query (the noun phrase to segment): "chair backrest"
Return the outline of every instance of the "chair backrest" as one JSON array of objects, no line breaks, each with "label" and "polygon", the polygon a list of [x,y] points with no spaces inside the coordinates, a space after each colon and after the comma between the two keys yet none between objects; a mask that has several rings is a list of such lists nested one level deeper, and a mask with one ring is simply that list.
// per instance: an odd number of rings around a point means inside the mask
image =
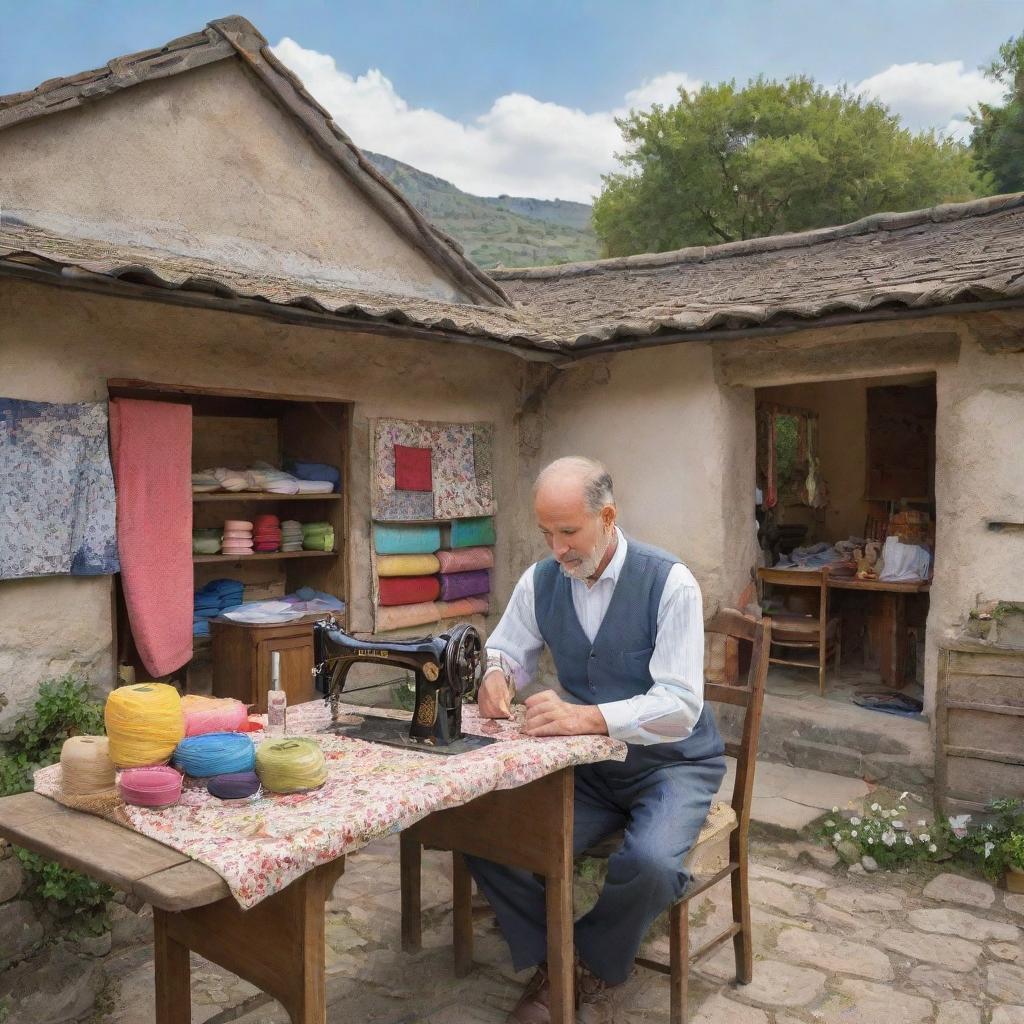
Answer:
[{"label": "chair backrest", "polygon": [[818,589],[819,593],[818,607],[818,615],[820,642],[824,644],[828,615],[828,587],[829,567],[825,566],[815,570],[758,568],[757,573],[758,579],[773,586]]},{"label": "chair backrest", "polygon": [[755,766],[766,679],[769,666],[769,652],[771,640],[771,618],[765,617],[756,621],[735,610],[725,609],[718,612],[705,626],[705,632],[723,635],[752,645],[746,686],[741,687],[705,682],[704,699],[743,707],[741,738],[739,742],[726,741],[726,753],[736,759],[736,772],[732,801],[732,806],[739,824],[733,835],[734,841],[746,843]]}]

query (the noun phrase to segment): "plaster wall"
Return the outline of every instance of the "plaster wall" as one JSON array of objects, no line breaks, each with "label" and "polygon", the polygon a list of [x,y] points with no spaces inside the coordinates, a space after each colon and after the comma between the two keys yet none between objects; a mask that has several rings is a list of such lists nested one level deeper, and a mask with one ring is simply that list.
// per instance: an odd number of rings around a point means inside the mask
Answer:
[{"label": "plaster wall", "polygon": [[[752,390],[719,385],[714,378],[711,347],[701,342],[586,359],[574,367],[554,371],[542,403],[543,435],[532,469],[569,453],[587,455],[605,462],[613,478],[621,527],[629,534],[674,553],[691,569],[701,586],[706,616],[720,605],[734,605],[748,583],[757,553],[753,509],[754,479],[754,423]],[[534,554],[538,557],[547,552],[535,528]]]},{"label": "plaster wall", "polygon": [[374,291],[468,301],[467,296],[370,206],[352,183],[316,149],[292,118],[285,115],[235,57],[165,79],[143,83],[96,103],[14,126],[0,133],[0,208],[62,235],[143,244],[276,275],[310,277]]},{"label": "plaster wall", "polygon": [[[53,402],[106,400],[108,379],[125,378],[212,389],[227,388],[354,402],[348,486],[350,493],[349,577],[352,626],[359,631],[372,629],[368,522],[370,418],[385,416],[461,421],[490,420],[496,424],[495,477],[498,537],[494,609],[500,611],[526,558],[521,544],[530,483],[522,483],[514,422],[525,364],[512,355],[462,345],[395,339],[284,325],[253,317],[105,297],[0,279],[0,356],[3,366],[1,392],[7,397]],[[85,674],[101,689],[112,685],[112,578],[56,577],[0,582],[0,691],[9,702],[0,712],[0,733],[30,701],[40,680],[72,669]]]},{"label": "plaster wall", "polygon": [[860,377],[886,378],[886,383],[897,383],[903,374],[934,373],[936,377],[936,559],[930,596],[925,671],[925,709],[929,714],[934,708],[938,648],[944,638],[955,636],[979,597],[1024,601],[1024,533],[991,533],[984,523],[989,518],[1020,522],[1024,479],[1024,315],[1006,314],[994,322],[983,316],[935,317],[892,324],[857,325],[840,329],[804,331],[767,340],[717,344],[715,356],[716,374],[719,380],[758,388],[814,381],[845,381]]}]

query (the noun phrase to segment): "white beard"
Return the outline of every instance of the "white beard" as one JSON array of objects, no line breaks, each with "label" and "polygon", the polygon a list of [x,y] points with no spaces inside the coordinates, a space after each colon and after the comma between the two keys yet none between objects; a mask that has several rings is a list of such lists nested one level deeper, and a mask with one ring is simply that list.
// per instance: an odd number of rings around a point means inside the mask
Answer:
[{"label": "white beard", "polygon": [[570,568],[560,563],[561,572],[566,576],[577,579],[586,580],[593,576],[605,555],[611,542],[613,532],[609,532],[599,539],[589,555],[583,557],[579,563]]}]

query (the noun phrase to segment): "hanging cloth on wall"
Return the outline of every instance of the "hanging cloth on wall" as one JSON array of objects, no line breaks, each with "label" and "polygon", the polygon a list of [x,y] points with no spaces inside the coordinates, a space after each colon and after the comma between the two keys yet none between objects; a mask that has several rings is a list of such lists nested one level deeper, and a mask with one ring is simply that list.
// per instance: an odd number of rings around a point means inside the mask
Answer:
[{"label": "hanging cloth on wall", "polygon": [[108,421],[105,403],[56,404],[0,398],[0,535],[0,580],[61,574],[84,575],[113,574],[119,570],[115,530],[115,492],[108,451]]},{"label": "hanging cloth on wall", "polygon": [[193,567],[191,547],[192,515],[191,465],[192,416],[190,406],[166,402],[112,399],[110,405],[110,435],[117,494],[117,536],[125,601],[136,647],[148,671],[155,676],[167,675],[192,658]]}]

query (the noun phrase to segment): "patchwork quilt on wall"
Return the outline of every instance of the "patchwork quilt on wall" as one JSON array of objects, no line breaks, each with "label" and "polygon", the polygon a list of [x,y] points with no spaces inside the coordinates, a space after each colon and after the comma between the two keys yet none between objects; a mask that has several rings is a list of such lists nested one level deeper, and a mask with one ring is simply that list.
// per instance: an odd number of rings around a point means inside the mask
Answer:
[{"label": "patchwork quilt on wall", "polygon": [[0,398],[0,536],[0,580],[63,574],[82,575],[112,574],[119,571],[115,524],[115,490],[108,449],[108,418],[106,402],[58,404]]}]

